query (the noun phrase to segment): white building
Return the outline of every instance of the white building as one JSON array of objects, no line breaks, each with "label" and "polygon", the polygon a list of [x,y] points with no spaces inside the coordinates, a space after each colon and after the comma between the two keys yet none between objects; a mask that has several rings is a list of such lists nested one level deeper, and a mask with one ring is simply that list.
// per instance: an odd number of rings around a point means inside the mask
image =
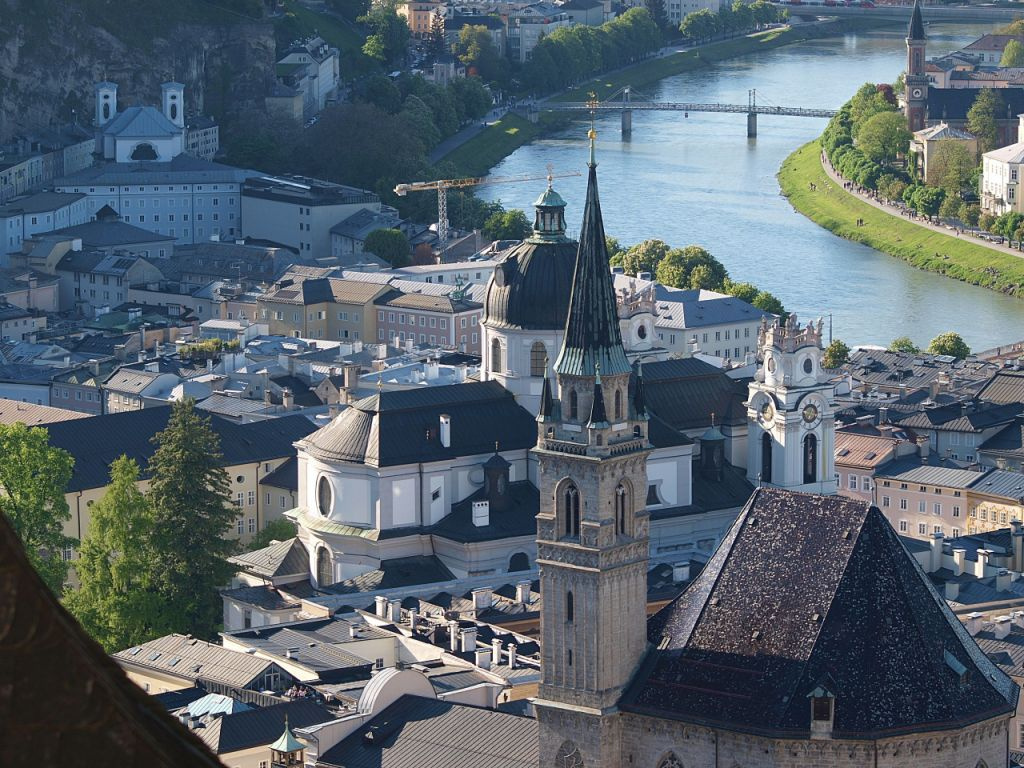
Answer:
[{"label": "white building", "polygon": [[170,81],[162,84],[162,110],[152,106],[133,106],[119,112],[117,101],[117,84],[102,81],[95,86],[96,98],[97,152],[103,159],[123,163],[134,161],[148,161],[167,162],[183,152],[185,147],[184,102],[184,85]]},{"label": "white building", "polygon": [[572,17],[558,6],[548,2],[538,2],[509,13],[507,35],[508,54],[515,62],[524,63],[530,60],[533,50],[540,41],[558,28],[573,25]]},{"label": "white building", "polygon": [[[1024,213],[1024,206],[1020,186],[1022,170],[1024,166],[1024,142],[1019,142],[984,153],[980,186],[981,206],[984,211],[997,215],[1008,212]],[[1024,115],[1020,119],[1024,124]]]},{"label": "white building", "polygon": [[85,194],[77,193],[41,192],[0,206],[0,266],[8,266],[7,255],[21,252],[23,241],[36,235],[85,223],[89,218]]},{"label": "white building", "polygon": [[284,84],[301,92],[303,104],[303,117],[309,119],[319,113],[336,93],[339,84],[340,68],[340,57],[338,49],[329,45],[319,35],[295,43],[287,49],[284,56],[276,63],[278,76]]}]

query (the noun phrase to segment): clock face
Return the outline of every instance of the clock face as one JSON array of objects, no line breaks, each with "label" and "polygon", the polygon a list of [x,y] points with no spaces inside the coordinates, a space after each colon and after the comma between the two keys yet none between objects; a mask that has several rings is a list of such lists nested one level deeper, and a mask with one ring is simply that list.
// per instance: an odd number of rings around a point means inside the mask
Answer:
[{"label": "clock face", "polygon": [[912,90],[912,94],[913,98],[918,99],[916,98],[921,98],[923,92],[920,88],[916,88]]},{"label": "clock face", "polygon": [[814,404],[809,404],[802,410],[802,417],[805,423],[809,425],[816,424],[819,418],[819,413],[817,408]]},{"label": "clock face", "polygon": [[773,420],[775,411],[771,402],[766,402],[761,408],[759,414],[762,421],[768,422]]}]

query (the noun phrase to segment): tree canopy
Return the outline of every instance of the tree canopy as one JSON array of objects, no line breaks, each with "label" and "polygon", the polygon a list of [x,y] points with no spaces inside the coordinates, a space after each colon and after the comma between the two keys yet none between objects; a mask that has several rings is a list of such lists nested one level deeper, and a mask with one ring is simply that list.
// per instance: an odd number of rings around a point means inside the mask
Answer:
[{"label": "tree canopy", "polygon": [[397,268],[407,266],[411,260],[411,246],[405,234],[397,229],[377,229],[368,234],[363,245],[364,251],[368,252],[387,262],[393,267]]},{"label": "tree canopy", "polygon": [[929,175],[932,179],[934,184],[945,190],[947,195],[959,197],[969,187],[977,165],[977,159],[963,143],[955,140],[939,141],[929,160]]},{"label": "tree canopy", "polygon": [[1024,44],[1015,39],[1010,39],[1005,46],[999,65],[1000,67],[1017,68],[1024,67]]},{"label": "tree canopy", "polygon": [[487,82],[496,81],[503,82],[508,79],[510,69],[508,59],[501,56],[488,28],[483,25],[467,25],[460,29],[457,40],[453,46],[454,53],[466,67],[469,74],[478,76]]},{"label": "tree canopy", "polygon": [[359,17],[358,21],[366,25],[370,31],[362,48],[365,55],[386,65],[404,58],[407,43],[410,36],[410,31],[407,23],[397,12],[396,2],[386,2],[379,4],[371,4],[370,9],[365,15]]},{"label": "tree canopy", "polygon": [[823,358],[823,364],[825,368],[833,369],[839,367],[849,361],[850,351],[849,346],[839,339],[835,339],[824,351]]},{"label": "tree canopy", "polygon": [[998,118],[1005,110],[1002,98],[993,88],[983,88],[977,94],[972,105],[967,113],[967,129],[979,139],[979,148],[982,154],[998,147]]},{"label": "tree canopy", "polygon": [[486,221],[482,229],[482,233],[485,239],[493,241],[498,240],[521,240],[529,236],[532,231],[532,227],[524,212],[518,208],[493,213]]},{"label": "tree canopy", "polygon": [[901,336],[892,340],[888,346],[888,351],[893,352],[902,352],[914,354],[918,354],[921,350],[913,342],[908,336]]},{"label": "tree canopy", "polygon": [[929,354],[940,355],[947,355],[962,359],[968,357],[971,353],[970,348],[960,335],[955,332],[945,332],[932,339],[927,350]]},{"label": "tree canopy", "polygon": [[901,113],[894,111],[882,111],[874,114],[864,121],[856,135],[858,148],[871,160],[880,164],[889,164],[895,161],[898,156],[907,153],[911,136],[906,125],[906,119]]}]

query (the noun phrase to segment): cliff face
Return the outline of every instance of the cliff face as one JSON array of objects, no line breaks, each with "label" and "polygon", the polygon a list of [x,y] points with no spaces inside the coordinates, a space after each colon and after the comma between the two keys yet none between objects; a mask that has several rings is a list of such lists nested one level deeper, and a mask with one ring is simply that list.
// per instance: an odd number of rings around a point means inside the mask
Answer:
[{"label": "cliff face", "polygon": [[0,141],[56,123],[69,121],[73,114],[82,126],[92,126],[94,111],[93,85],[104,79],[117,83],[120,108],[134,104],[160,104],[160,83],[172,79],[185,84],[187,112],[218,115],[260,105],[267,86],[272,81],[275,49],[272,24],[221,10],[204,0],[0,0]]}]

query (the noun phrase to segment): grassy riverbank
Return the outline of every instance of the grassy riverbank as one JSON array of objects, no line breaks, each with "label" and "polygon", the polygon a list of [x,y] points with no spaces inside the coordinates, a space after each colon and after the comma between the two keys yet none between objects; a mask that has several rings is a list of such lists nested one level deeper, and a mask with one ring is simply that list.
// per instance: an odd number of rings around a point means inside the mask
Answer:
[{"label": "grassy riverbank", "polygon": [[508,113],[442,158],[441,162],[455,164],[458,176],[482,176],[487,174],[490,169],[521,146],[532,140],[544,132],[545,127],[539,124],[535,124],[515,113]]},{"label": "grassy riverbank", "polygon": [[[892,215],[860,200],[837,185],[828,177],[820,161],[821,148],[817,140],[799,148],[785,160],[778,174],[780,189],[795,209],[832,233],[892,255],[918,268],[1012,295],[1021,295],[1024,287],[1024,259],[986,248],[967,238],[943,234],[917,225],[897,215]],[[865,221],[863,226],[856,226],[857,218]],[[812,183],[816,185],[816,191],[809,188]]]}]

